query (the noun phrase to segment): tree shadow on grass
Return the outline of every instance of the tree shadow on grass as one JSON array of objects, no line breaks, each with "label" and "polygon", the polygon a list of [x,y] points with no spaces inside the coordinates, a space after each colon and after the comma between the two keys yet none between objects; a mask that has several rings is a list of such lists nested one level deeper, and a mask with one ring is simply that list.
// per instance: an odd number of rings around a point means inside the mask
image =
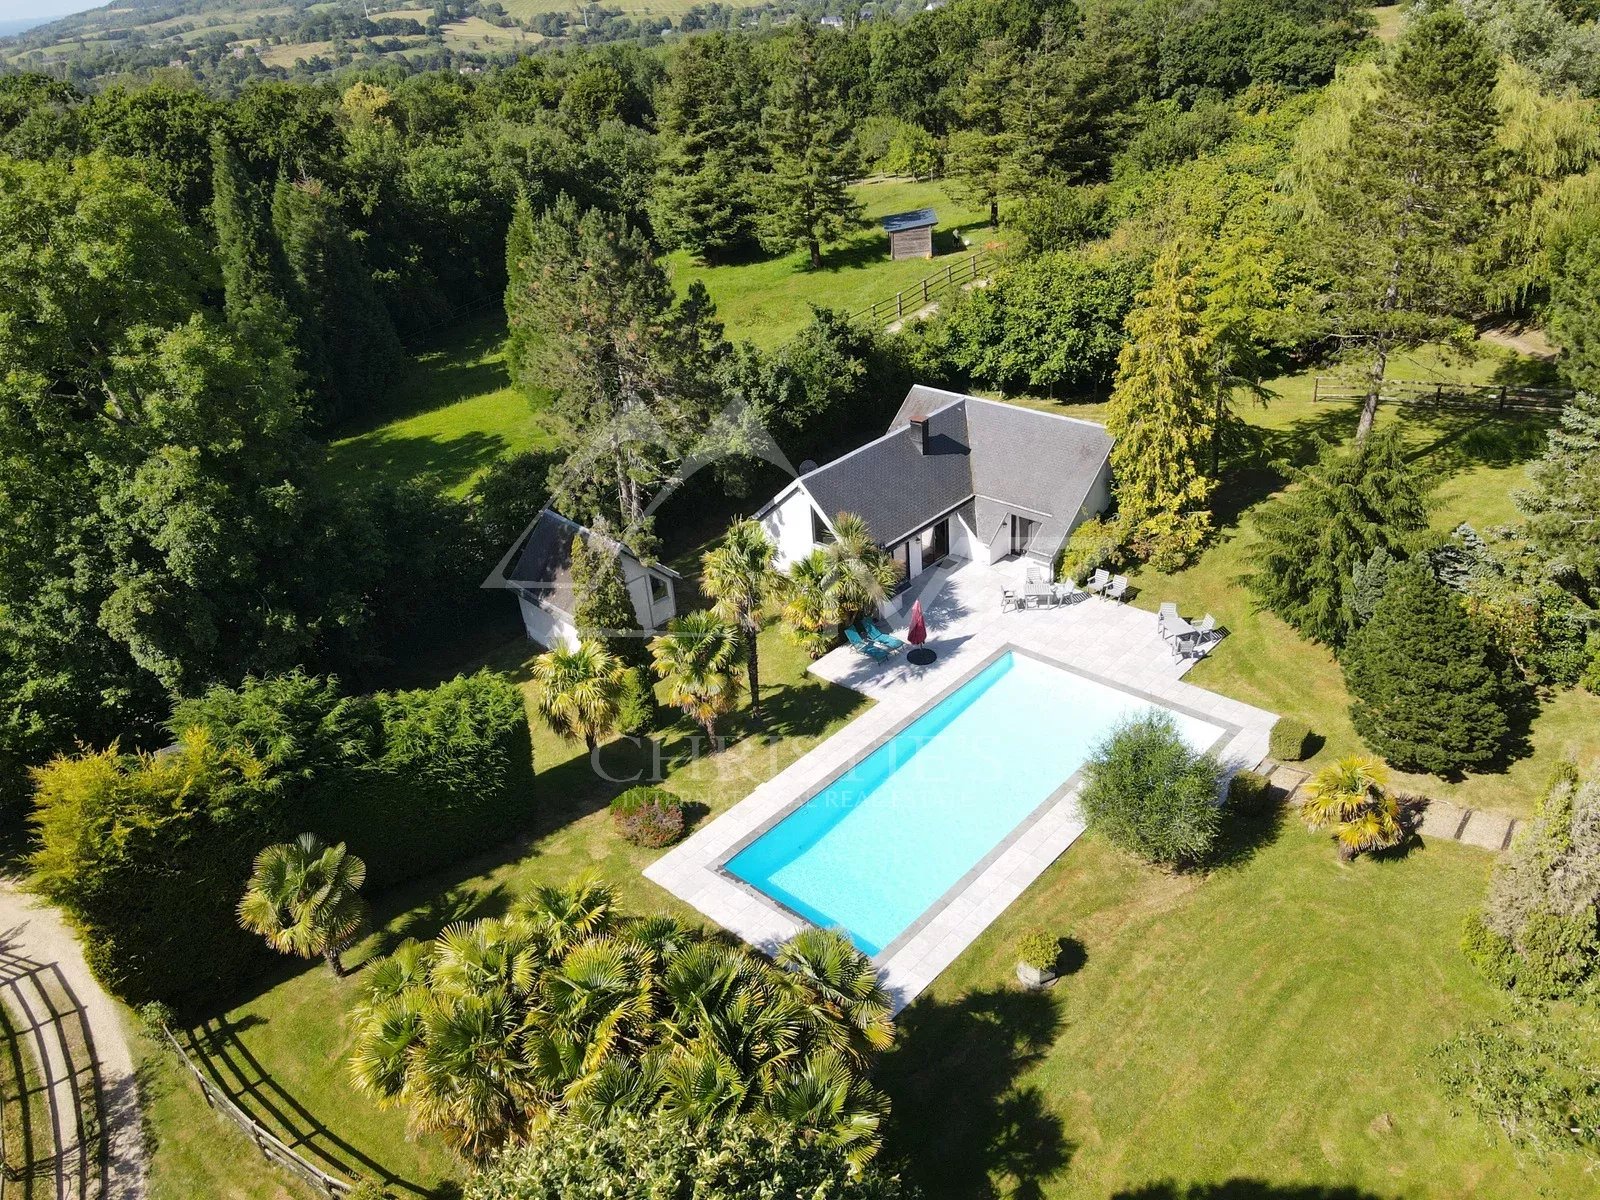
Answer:
[{"label": "tree shadow on grass", "polygon": [[1059,1001],[1048,992],[997,989],[967,994],[949,1003],[924,996],[899,1016],[900,1041],[882,1063],[878,1077],[893,1102],[886,1146],[892,1155],[908,1162],[908,1174],[932,1196],[987,1197],[1002,1194],[1025,1198],[1041,1196],[1043,1183],[1068,1166],[1075,1147],[1066,1139],[1062,1122],[1039,1087],[1018,1083],[1019,1077],[1040,1060],[1053,1042],[1063,1020]]},{"label": "tree shadow on grass", "polygon": [[442,1197],[453,1193],[443,1188],[449,1181],[432,1186],[400,1177],[340,1137],[271,1075],[238,1037],[238,1033],[264,1020],[253,1016],[237,1022],[221,1017],[208,1020],[189,1032],[190,1047],[202,1070],[243,1110],[306,1159],[327,1171],[349,1177],[359,1175],[379,1180],[391,1191],[419,1197]]},{"label": "tree shadow on grass", "polygon": [[1274,799],[1255,812],[1231,812],[1224,807],[1222,828],[1208,868],[1214,872],[1242,867],[1279,838],[1289,818],[1286,799],[1280,790],[1274,789]]},{"label": "tree shadow on grass", "polygon": [[1288,1184],[1276,1184],[1249,1178],[1235,1178],[1216,1183],[1182,1184],[1171,1181],[1161,1181],[1114,1193],[1110,1200],[1385,1200],[1382,1196],[1356,1187]]},{"label": "tree shadow on grass", "polygon": [[412,479],[424,475],[431,476],[442,490],[458,486],[501,457],[508,447],[505,439],[495,434],[470,431],[451,436],[411,436],[388,433],[374,433],[359,440],[339,443],[328,449],[328,467],[336,478],[364,471],[388,479]]}]

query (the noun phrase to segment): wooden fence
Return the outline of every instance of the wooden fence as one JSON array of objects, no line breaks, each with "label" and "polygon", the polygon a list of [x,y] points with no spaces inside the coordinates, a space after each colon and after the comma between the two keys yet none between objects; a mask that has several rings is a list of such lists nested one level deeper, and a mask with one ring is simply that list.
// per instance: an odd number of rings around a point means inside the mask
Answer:
[{"label": "wooden fence", "polygon": [[944,269],[930,275],[892,297],[877,302],[850,315],[853,320],[865,320],[872,324],[888,323],[915,313],[931,302],[933,298],[954,288],[964,286],[979,279],[992,263],[992,256],[983,251],[951,260]]},{"label": "wooden fence", "polygon": [[199,1085],[208,1105],[225,1116],[245,1132],[266,1159],[295,1173],[332,1200],[341,1200],[352,1192],[354,1185],[351,1181],[332,1175],[313,1164],[255,1120],[201,1070],[171,1031],[163,1025],[162,1032],[184,1065]]},{"label": "wooden fence", "polygon": [[[1574,393],[1569,389],[1535,388],[1512,385],[1385,381],[1380,397],[1381,402],[1443,407],[1486,408],[1503,411],[1558,413]],[[1312,402],[1332,400],[1365,399],[1367,388],[1349,381],[1317,376],[1314,380]]]}]

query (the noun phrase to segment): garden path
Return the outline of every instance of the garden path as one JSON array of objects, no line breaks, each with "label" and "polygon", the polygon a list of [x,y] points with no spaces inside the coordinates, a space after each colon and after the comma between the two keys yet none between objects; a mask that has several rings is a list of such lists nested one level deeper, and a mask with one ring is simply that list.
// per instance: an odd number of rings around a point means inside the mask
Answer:
[{"label": "garden path", "polygon": [[118,1006],[91,975],[77,939],[56,910],[19,890],[12,881],[0,881],[0,997],[12,1012],[21,1036],[30,1038],[41,1071],[56,1152],[51,1163],[40,1165],[44,1172],[54,1172],[57,1200],[142,1200],[146,1193],[146,1165],[134,1061]]}]

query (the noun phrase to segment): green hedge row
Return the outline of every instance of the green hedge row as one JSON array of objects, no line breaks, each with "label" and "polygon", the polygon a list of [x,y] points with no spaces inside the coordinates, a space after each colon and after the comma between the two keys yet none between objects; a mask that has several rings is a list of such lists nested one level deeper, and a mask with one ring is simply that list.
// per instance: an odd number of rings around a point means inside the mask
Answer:
[{"label": "green hedge row", "polygon": [[159,755],[124,755],[111,750],[57,760],[37,772],[35,821],[41,837],[33,868],[39,889],[68,910],[84,935],[90,965],[109,989],[132,1004],[158,999],[185,1008],[222,998],[273,960],[261,942],[238,928],[234,910],[259,849],[307,830],[345,842],[369,864],[369,888],[393,885],[505,840],[526,823],[533,799],[532,754],[522,697],[513,683],[485,673],[428,690],[359,697],[341,696],[335,681],[293,674],[214,691],[178,706],[171,721],[175,746]]}]

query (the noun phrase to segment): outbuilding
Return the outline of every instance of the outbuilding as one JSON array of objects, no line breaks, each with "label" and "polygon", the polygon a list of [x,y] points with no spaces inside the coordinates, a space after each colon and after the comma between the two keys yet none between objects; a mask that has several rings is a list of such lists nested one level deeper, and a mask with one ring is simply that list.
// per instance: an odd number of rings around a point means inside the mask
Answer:
[{"label": "outbuilding", "polygon": [[933,232],[938,220],[934,208],[925,208],[918,210],[892,215],[882,219],[881,225],[888,232],[891,260],[934,257]]}]

